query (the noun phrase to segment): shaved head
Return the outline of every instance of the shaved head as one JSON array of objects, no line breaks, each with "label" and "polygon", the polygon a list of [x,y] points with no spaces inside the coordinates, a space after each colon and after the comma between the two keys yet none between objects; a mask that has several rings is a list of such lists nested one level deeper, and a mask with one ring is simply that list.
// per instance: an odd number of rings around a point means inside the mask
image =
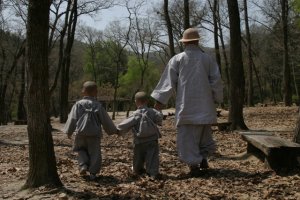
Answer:
[{"label": "shaved head", "polygon": [[139,100],[143,102],[147,101],[148,99],[148,97],[146,93],[142,91],[141,92],[137,92],[135,95],[135,100]]},{"label": "shaved head", "polygon": [[84,82],[82,89],[82,93],[89,95],[90,95],[94,94],[97,90],[97,84],[93,81],[88,81]]}]

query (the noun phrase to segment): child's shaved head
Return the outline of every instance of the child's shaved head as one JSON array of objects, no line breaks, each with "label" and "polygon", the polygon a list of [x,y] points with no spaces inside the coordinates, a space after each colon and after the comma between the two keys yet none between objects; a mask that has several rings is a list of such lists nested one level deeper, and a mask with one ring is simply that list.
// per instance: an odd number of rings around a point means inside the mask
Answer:
[{"label": "child's shaved head", "polygon": [[142,102],[146,102],[148,99],[148,97],[146,93],[142,91],[141,92],[137,92],[135,95],[135,100],[141,101]]},{"label": "child's shaved head", "polygon": [[82,93],[89,96],[95,96],[93,95],[97,94],[97,84],[93,81],[88,81],[84,82],[82,89]]}]

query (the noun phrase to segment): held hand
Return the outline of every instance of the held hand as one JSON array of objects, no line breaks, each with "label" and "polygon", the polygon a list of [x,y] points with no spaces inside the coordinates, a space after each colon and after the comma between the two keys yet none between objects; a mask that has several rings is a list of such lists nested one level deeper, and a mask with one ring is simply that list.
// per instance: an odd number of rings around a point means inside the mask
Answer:
[{"label": "held hand", "polygon": [[159,111],[162,110],[163,104],[159,103],[161,102],[157,102],[154,104],[154,108]]},{"label": "held hand", "polygon": [[125,133],[122,133],[122,132],[118,130],[117,133],[118,137],[124,137],[125,135]]}]

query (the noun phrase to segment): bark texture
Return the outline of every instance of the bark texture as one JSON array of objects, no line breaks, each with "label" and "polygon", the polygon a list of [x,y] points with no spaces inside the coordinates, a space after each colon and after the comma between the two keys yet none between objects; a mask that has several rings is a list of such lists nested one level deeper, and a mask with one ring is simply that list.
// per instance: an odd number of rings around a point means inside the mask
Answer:
[{"label": "bark texture", "polygon": [[291,72],[289,64],[289,58],[288,39],[288,8],[289,10],[288,0],[281,0],[281,17],[282,27],[283,47],[283,88],[284,101],[286,106],[291,106],[292,104],[292,97],[291,78]]},{"label": "bark texture", "polygon": [[229,117],[229,121],[233,123],[231,125],[231,130],[242,129],[248,129],[244,122],[243,111],[243,106],[245,94],[245,83],[243,63],[242,56],[241,39],[240,20],[238,2],[237,0],[227,0],[229,17],[230,29],[230,78],[231,82],[230,89],[230,100]]},{"label": "bark texture", "polygon": [[53,141],[51,133],[51,128],[49,116],[49,106],[48,67],[48,42],[49,20],[49,11],[50,1],[46,0],[30,0],[28,8],[27,40],[27,54],[28,76],[28,93],[27,97],[28,115],[28,125],[29,151],[29,170],[27,180],[24,187],[29,188],[38,187],[42,185],[46,185],[61,186],[62,184],[57,173],[56,162],[53,145]]}]

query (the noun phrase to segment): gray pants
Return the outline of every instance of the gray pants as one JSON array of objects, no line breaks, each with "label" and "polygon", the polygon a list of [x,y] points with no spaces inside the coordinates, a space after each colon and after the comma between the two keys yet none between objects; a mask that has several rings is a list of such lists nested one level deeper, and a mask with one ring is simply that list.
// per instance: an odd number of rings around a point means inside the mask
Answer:
[{"label": "gray pants", "polygon": [[146,172],[151,176],[157,176],[159,173],[159,149],[158,140],[154,140],[156,141],[151,141],[139,144],[135,144],[134,149],[133,165],[133,169],[135,173],[140,174],[144,171],[144,163],[146,166]]},{"label": "gray pants", "polygon": [[102,160],[101,156],[100,141],[100,137],[90,137],[80,136],[76,135],[75,137],[73,150],[78,153],[78,161],[79,167],[81,167],[87,164],[89,172],[93,174],[96,174],[100,172],[101,164],[101,160]]},{"label": "gray pants", "polygon": [[212,134],[211,125],[180,125],[177,129],[178,133],[177,134],[177,149],[179,157],[180,160],[185,163],[189,165],[196,165],[201,163],[203,159],[207,159],[208,155],[214,152],[216,147],[215,148],[215,143],[212,137]]}]

